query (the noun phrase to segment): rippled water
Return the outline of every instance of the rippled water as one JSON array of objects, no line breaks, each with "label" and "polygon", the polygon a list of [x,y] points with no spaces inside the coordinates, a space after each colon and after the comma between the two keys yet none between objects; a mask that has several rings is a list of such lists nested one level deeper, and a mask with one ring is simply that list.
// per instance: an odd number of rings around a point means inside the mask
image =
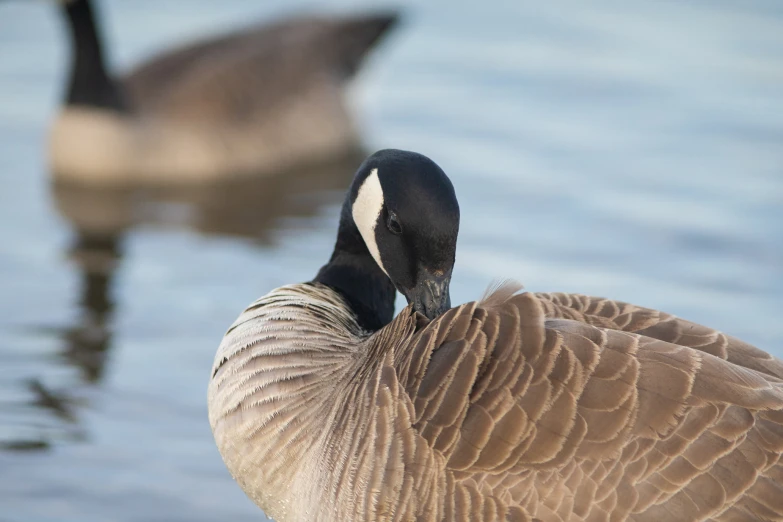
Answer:
[{"label": "rippled water", "polygon": [[[375,54],[351,92],[369,150],[390,146],[417,150],[432,156],[451,175],[462,206],[462,226],[452,293],[454,303],[475,299],[493,277],[516,277],[532,290],[560,290],[605,295],[663,309],[720,328],[783,357],[783,41],[783,6],[779,1],[605,2],[484,2],[476,5],[410,1],[406,24]],[[246,304],[275,286],[311,278],[331,250],[339,201],[357,160],[244,185],[166,195],[77,190],[50,183],[44,152],[47,128],[60,96],[67,54],[61,23],[51,3],[17,1],[0,4],[0,369],[0,522],[260,520],[260,513],[229,477],[214,446],[206,419],[205,392],[209,366],[222,333]],[[158,2],[146,1],[100,4],[118,70],[175,42],[292,9],[290,1]],[[327,9],[352,10],[376,4],[333,0]]]}]

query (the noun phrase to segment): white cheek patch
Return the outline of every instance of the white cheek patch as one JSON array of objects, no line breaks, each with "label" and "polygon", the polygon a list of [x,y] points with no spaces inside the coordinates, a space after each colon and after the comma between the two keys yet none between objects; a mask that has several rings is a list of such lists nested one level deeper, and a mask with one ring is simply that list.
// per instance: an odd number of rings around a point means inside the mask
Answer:
[{"label": "white cheek patch", "polygon": [[355,223],[371,254],[380,268],[388,275],[382,263],[379,251],[375,237],[375,229],[378,222],[378,218],[382,212],[384,200],[377,169],[373,169],[370,174],[361,185],[358,192],[357,197],[352,206],[352,215]]}]

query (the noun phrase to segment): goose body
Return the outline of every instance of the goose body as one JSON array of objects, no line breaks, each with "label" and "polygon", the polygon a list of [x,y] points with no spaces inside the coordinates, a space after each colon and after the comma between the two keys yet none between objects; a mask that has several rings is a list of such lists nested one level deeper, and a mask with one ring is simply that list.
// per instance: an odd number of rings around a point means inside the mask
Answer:
[{"label": "goose body", "polygon": [[90,0],[69,0],[64,5],[74,49],[74,54],[66,101],[53,124],[50,137],[50,164],[58,179],[107,184],[171,184],[199,182],[244,175],[262,175],[291,167],[328,160],[354,151],[360,142],[343,98],[343,87],[358,69],[364,56],[394,23],[395,15],[383,14],[348,17],[299,17],[249,28],[182,47],[156,57],[117,79],[107,71],[100,37]]},{"label": "goose body", "polygon": [[[722,333],[661,312],[607,299],[568,294],[517,293],[518,285],[502,284],[481,300],[450,308],[448,284],[454,257],[458,212],[450,183],[434,162],[413,153],[382,151],[370,157],[359,170],[344,205],[334,254],[312,282],[277,288],[248,307],[229,329],[217,352],[209,386],[209,418],[220,454],[240,486],[272,519],[283,521],[465,520],[618,521],[783,520],[783,362],[750,345]],[[410,304],[392,319],[394,291],[404,293]],[[424,194],[431,208],[410,214]]]}]

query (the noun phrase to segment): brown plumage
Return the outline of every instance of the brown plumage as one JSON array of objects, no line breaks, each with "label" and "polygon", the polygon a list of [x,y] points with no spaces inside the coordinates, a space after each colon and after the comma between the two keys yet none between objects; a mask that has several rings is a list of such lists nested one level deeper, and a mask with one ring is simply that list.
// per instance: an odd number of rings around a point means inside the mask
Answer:
[{"label": "brown plumage", "polygon": [[[722,333],[662,313],[605,299],[566,294],[501,295],[455,308],[428,324],[408,307],[374,336],[364,336],[333,290],[303,285],[276,290],[247,310],[223,340],[210,386],[210,418],[219,446],[232,472],[251,496],[277,520],[607,520],[783,520],[783,362]],[[305,334],[313,337],[312,346],[302,345]]]},{"label": "brown plumage", "polygon": [[[391,264],[382,225],[393,210],[397,221],[391,229],[426,236],[431,227],[416,229],[402,210],[393,181],[421,167],[422,158],[381,151],[360,168],[346,202],[333,258],[317,277],[339,262],[359,284],[337,288],[314,281],[275,289],[251,305],[230,328],[218,349],[209,386],[209,416],[216,442],[226,464],[245,492],[276,521],[648,521],[779,521],[783,513],[783,362],[754,347],[720,332],[660,312],[612,300],[571,294],[515,293],[520,287],[507,282],[495,286],[482,300],[452,308],[437,317],[434,306],[414,300],[389,323],[372,333],[360,326],[365,309],[355,304],[360,291],[374,280],[365,263],[346,264],[347,251],[371,260],[370,253],[349,244],[355,221],[374,216],[371,201],[385,205],[369,234],[353,235],[374,242],[378,261],[393,279],[400,268]],[[436,190],[432,172],[421,171],[401,184],[425,177],[428,191]],[[361,212],[349,212],[356,201],[363,205]],[[383,169],[400,168],[385,177]]]}]

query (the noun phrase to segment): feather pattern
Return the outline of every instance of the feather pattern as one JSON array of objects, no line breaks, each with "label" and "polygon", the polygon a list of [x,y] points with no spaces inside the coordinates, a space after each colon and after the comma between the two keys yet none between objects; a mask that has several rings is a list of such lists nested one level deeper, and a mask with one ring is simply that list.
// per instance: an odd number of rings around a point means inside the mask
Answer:
[{"label": "feather pattern", "polygon": [[361,330],[343,298],[321,284],[300,284],[279,288],[252,304],[230,328],[218,350],[209,389],[209,418],[221,455],[246,493],[278,522],[309,520],[620,521],[783,520],[783,363],[748,344],[711,329],[663,313],[615,301],[568,294],[514,294],[517,287],[501,284],[481,301],[457,306],[431,322],[406,307],[390,324],[373,334]]}]

